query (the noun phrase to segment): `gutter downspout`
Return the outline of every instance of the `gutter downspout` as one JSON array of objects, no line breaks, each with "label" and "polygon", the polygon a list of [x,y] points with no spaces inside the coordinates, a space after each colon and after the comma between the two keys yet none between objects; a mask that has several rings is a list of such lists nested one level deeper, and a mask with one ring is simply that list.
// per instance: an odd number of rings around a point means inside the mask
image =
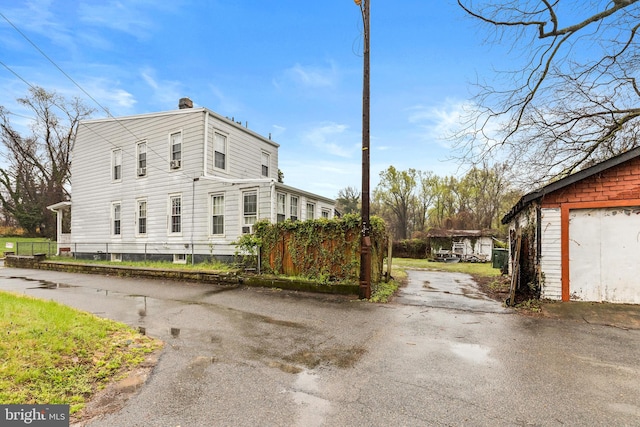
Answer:
[{"label": "gutter downspout", "polygon": [[208,174],[207,162],[208,156],[208,133],[209,113],[206,111],[204,111],[205,116],[204,125],[204,144],[203,167],[203,171],[202,175],[206,177]]}]

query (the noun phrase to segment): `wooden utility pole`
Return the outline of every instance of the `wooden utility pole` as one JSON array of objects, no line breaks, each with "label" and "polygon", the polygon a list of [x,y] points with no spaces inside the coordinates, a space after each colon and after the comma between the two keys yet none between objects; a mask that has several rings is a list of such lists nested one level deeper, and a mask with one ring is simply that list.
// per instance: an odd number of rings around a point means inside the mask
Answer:
[{"label": "wooden utility pole", "polygon": [[371,295],[371,268],[372,260],[370,230],[370,130],[370,61],[369,57],[370,47],[370,0],[355,0],[356,4],[360,6],[363,17],[364,40],[363,53],[363,94],[362,129],[362,186],[361,199],[362,203],[361,216],[362,229],[361,230],[361,253],[359,287],[359,297],[362,299],[368,299]]}]

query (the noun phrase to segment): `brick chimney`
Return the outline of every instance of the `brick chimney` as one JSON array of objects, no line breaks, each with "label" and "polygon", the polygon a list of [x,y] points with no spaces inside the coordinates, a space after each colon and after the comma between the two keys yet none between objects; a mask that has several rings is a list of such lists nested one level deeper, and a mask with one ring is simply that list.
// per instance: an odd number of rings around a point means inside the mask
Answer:
[{"label": "brick chimney", "polygon": [[193,108],[193,103],[191,99],[186,97],[185,98],[181,98],[179,101],[179,109],[182,109]]}]

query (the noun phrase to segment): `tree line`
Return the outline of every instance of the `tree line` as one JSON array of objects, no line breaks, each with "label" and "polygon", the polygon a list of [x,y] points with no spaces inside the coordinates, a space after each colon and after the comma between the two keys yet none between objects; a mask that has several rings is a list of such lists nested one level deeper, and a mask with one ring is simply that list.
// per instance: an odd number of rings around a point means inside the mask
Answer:
[{"label": "tree line", "polygon": [[[448,176],[440,177],[429,171],[422,171],[411,168],[402,171],[390,166],[380,173],[380,181],[374,190],[370,208],[372,214],[382,217],[391,231],[395,240],[419,237],[432,228],[441,229],[468,229],[492,230],[498,234],[506,234],[506,229],[501,223],[502,216],[518,201],[522,193],[511,184],[509,164],[504,163],[491,165],[485,164],[481,167],[474,167],[462,177]],[[360,193],[352,186],[340,190],[336,201],[338,210],[342,213],[360,213]]]}]

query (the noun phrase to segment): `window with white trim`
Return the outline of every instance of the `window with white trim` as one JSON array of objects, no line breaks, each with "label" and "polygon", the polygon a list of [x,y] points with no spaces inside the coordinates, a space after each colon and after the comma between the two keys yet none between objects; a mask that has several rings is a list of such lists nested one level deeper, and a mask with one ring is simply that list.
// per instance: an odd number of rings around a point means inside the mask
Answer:
[{"label": "window with white trim", "polygon": [[290,204],[289,208],[290,215],[290,219],[294,221],[298,220],[299,216],[298,197],[296,196],[290,196]]},{"label": "window with white trim", "polygon": [[212,215],[211,230],[212,235],[224,235],[224,195],[211,195],[211,211]]},{"label": "window with white trim", "polygon": [[144,200],[138,200],[137,203],[136,216],[137,230],[137,234],[143,236],[147,234],[147,203],[146,199]]},{"label": "window with white trim", "polygon": [[321,212],[321,217],[329,219],[330,217],[330,211],[327,209],[323,208]]},{"label": "window with white trim", "polygon": [[112,151],[112,180],[117,181],[122,179],[122,149],[117,149]]},{"label": "window with white trim", "polygon": [[243,193],[243,225],[248,226],[253,225],[257,220],[257,191],[248,191]]},{"label": "window with white trim", "polygon": [[226,136],[216,132],[214,136],[214,167],[218,169],[226,170],[227,139]]},{"label": "window with white trim", "polygon": [[143,141],[137,144],[137,176],[142,177],[146,176],[147,170],[147,143]]},{"label": "window with white trim", "polygon": [[267,153],[263,151],[261,155],[261,164],[262,162],[261,170],[262,176],[267,177],[269,177],[269,173],[270,157],[269,153]]},{"label": "window with white trim", "polygon": [[286,218],[286,195],[283,193],[277,193],[277,223],[284,222]]},{"label": "window with white trim", "polygon": [[311,220],[315,219],[315,204],[313,203],[307,203],[306,206],[306,218],[307,220]]},{"label": "window with white trim", "polygon": [[170,135],[170,148],[171,152],[170,163],[170,169],[178,169],[181,167],[182,153],[182,132],[177,132]]},{"label": "window with white trim", "polygon": [[121,202],[113,202],[111,211],[112,223],[112,236],[121,236]]},{"label": "window with white trim", "polygon": [[170,196],[170,226],[169,231],[173,234],[181,233],[182,231],[181,225],[182,219],[182,199],[181,195]]}]

